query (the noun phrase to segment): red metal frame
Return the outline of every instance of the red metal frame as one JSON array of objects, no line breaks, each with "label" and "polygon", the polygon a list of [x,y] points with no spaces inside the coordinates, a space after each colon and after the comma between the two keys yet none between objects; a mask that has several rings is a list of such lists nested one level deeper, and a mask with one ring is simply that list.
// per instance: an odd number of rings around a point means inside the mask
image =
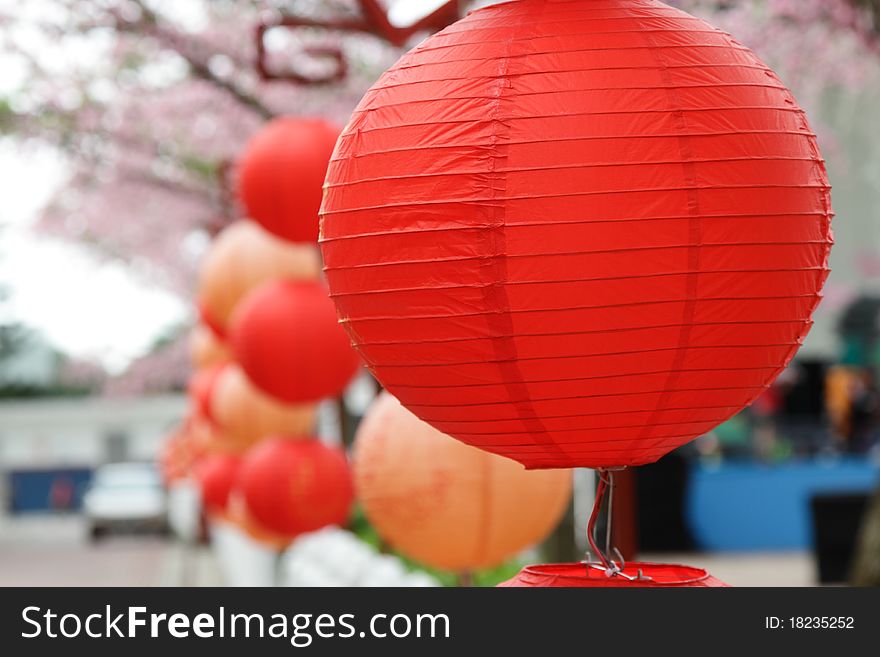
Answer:
[{"label": "red metal frame", "polygon": [[265,19],[256,27],[257,62],[255,67],[263,80],[283,80],[299,84],[321,84],[339,81],[347,75],[347,67],[344,55],[340,48],[333,46],[308,47],[303,49],[303,54],[312,57],[328,57],[336,61],[336,67],[330,74],[319,77],[306,76],[295,71],[283,72],[272,71],[268,66],[265,36],[268,31],[275,28],[293,29],[306,27],[321,28],[333,31],[354,32],[373,34],[398,47],[405,45],[413,35],[425,31],[437,31],[457,20],[460,15],[458,0],[449,0],[433,12],[409,26],[400,28],[392,25],[388,18],[387,9],[377,0],[358,0],[362,17],[336,20],[318,20],[292,15],[283,16],[277,19]]}]

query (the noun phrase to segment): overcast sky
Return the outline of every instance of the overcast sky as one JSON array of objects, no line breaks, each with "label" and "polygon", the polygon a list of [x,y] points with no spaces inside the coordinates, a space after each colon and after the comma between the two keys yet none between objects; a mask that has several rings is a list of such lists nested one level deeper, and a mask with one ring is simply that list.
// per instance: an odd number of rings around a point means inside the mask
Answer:
[{"label": "overcast sky", "polygon": [[10,318],[39,329],[59,348],[73,355],[96,359],[117,372],[134,358],[142,354],[162,331],[190,316],[190,308],[174,296],[134,277],[124,265],[102,261],[75,244],[41,235],[32,229],[38,212],[65,178],[65,163],[49,149],[40,151],[24,150],[12,139],[0,140],[0,178],[3,182],[3,201],[0,205],[0,283],[11,295],[3,307],[4,320]]}]

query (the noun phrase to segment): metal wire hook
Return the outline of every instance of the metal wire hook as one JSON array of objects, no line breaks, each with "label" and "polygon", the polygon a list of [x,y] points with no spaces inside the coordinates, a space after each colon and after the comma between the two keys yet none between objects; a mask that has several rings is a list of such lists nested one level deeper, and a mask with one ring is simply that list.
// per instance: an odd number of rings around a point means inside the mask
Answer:
[{"label": "metal wire hook", "polygon": [[[590,548],[587,552],[584,564],[588,570],[593,569],[602,570],[607,577],[619,576],[631,581],[651,579],[643,575],[640,569],[636,575],[629,575],[623,572],[626,568],[626,563],[620,551],[612,545],[613,498],[614,486],[614,471],[624,468],[597,468],[598,483],[593,508],[588,523],[586,533]],[[604,551],[599,549],[596,539],[596,527],[601,507],[607,495],[606,514],[606,526],[605,547]],[[594,555],[598,562],[593,559]]]}]

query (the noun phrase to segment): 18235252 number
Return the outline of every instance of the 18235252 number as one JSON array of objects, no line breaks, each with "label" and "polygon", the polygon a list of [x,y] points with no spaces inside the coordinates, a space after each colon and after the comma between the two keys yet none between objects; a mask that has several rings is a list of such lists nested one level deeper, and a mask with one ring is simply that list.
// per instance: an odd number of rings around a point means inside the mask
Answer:
[{"label": "18235252 number", "polygon": [[797,616],[789,617],[789,627],[792,629],[854,629],[854,618],[850,616],[807,616],[803,617]]}]

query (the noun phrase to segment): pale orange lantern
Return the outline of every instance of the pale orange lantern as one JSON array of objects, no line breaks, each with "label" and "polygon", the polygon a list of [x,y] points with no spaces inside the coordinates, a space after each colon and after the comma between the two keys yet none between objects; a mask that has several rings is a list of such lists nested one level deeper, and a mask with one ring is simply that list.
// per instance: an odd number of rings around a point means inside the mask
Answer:
[{"label": "pale orange lantern", "polygon": [[198,323],[192,330],[189,337],[189,344],[190,358],[195,369],[203,369],[222,364],[231,360],[231,355],[225,343],[207,326]]},{"label": "pale orange lantern", "polygon": [[223,230],[214,242],[202,264],[199,276],[197,296],[199,306],[203,319],[217,333],[222,335],[237,304],[249,292],[264,282],[275,279],[302,280],[313,280],[319,278],[321,271],[321,262],[318,250],[314,245],[289,243],[273,236],[252,221],[238,221]]},{"label": "pale orange lantern", "polygon": [[252,384],[238,365],[233,364],[226,367],[216,380],[210,402],[210,415],[221,431],[238,444],[248,446],[270,435],[283,435],[287,437],[311,436],[316,420],[317,406],[313,404],[288,405],[280,403],[261,392]]},{"label": "pale orange lantern", "polygon": [[544,540],[561,519],[571,497],[571,470],[545,470],[527,471],[519,463],[464,444],[434,429],[407,410],[387,391],[378,397],[359,427],[354,445],[354,471],[356,491],[367,517],[383,539],[406,556],[434,567],[457,571],[468,571],[497,565],[521,551]]}]

